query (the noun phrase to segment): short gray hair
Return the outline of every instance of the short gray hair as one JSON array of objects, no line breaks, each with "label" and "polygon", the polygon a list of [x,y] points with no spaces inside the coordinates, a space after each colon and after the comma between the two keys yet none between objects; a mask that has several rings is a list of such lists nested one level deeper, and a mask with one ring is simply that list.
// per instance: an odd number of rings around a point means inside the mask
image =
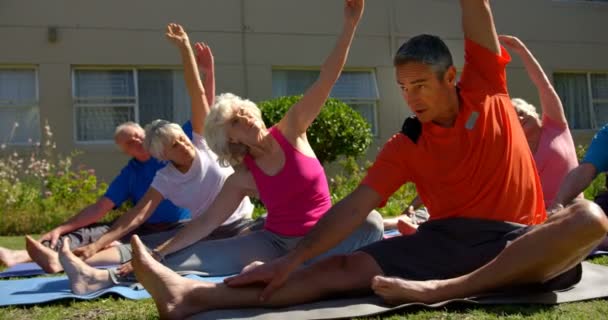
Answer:
[{"label": "short gray hair", "polygon": [[217,154],[220,165],[227,166],[240,164],[248,151],[248,147],[244,145],[235,143],[230,143],[226,134],[226,125],[241,108],[246,110],[250,113],[262,123],[263,123],[261,112],[255,103],[247,99],[243,99],[231,93],[225,93],[218,96],[209,114],[206,119],[204,130],[204,134],[207,144],[212,151]]},{"label": "short gray hair", "polygon": [[523,99],[519,98],[512,98],[511,101],[514,107],[517,112],[521,112],[525,114],[533,117],[537,119],[541,119],[534,105],[530,104]]},{"label": "short gray hair", "polygon": [[443,40],[441,40],[438,36],[423,34],[411,38],[400,47],[394,57],[393,62],[395,67],[412,62],[421,63],[430,66],[439,77],[443,77],[445,73],[453,64],[452,56],[449,49]]},{"label": "short gray hair", "polygon": [[143,131],[144,130],[138,123],[130,121],[127,121],[117,126],[114,133],[114,139],[115,141],[118,137],[120,135],[125,131],[132,128],[134,129]]},{"label": "short gray hair", "polygon": [[166,147],[171,144],[184,132],[180,125],[164,120],[157,119],[145,126],[145,137],[143,145],[144,149],[154,157],[159,160],[165,161],[164,152]]}]

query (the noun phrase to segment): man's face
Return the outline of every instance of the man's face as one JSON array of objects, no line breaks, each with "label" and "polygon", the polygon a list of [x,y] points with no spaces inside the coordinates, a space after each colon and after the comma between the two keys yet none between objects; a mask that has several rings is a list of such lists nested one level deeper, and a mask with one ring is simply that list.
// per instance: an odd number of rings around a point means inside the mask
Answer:
[{"label": "man's face", "polygon": [[124,153],[132,157],[139,158],[144,158],[150,155],[143,149],[143,143],[145,136],[145,134],[143,130],[136,128],[127,128],[120,133],[116,138],[115,142]]},{"label": "man's face", "polygon": [[412,111],[418,118],[422,122],[427,122],[439,119],[448,112],[449,102],[448,98],[451,91],[454,90],[455,72],[454,68],[450,67],[440,79],[437,74],[429,65],[416,62],[410,62],[406,64],[397,66],[396,71],[397,82],[401,89],[403,97]]}]

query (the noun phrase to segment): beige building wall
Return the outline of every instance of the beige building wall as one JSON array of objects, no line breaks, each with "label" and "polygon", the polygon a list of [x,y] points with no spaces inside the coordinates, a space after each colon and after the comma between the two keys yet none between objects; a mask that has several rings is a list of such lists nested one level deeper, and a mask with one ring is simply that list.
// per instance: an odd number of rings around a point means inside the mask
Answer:
[{"label": "beige building wall", "polygon": [[[148,0],[125,1],[39,0],[0,0],[0,66],[27,65],[37,66],[41,127],[46,119],[51,126],[60,151],[66,153],[76,149],[84,152],[77,160],[95,169],[108,182],[127,161],[114,145],[76,143],[74,132],[74,109],[72,99],[72,68],[86,66],[116,66],[176,68],[181,64],[177,52],[164,38],[164,28],[168,22],[180,22],[188,30],[192,41],[206,41],[212,46],[216,59],[217,93],[229,91],[257,101],[272,98],[272,67],[318,67],[331,49],[341,27],[342,15],[342,0],[208,0],[170,1]],[[436,34],[444,38],[453,52],[456,67],[463,68],[463,43],[458,2],[454,0],[368,0],[365,14],[350,52],[347,68],[363,68],[375,71],[379,94],[377,106],[378,136],[369,156],[373,158],[378,147],[399,129],[403,119],[409,112],[394,81],[394,71],[391,64],[392,56],[401,43],[412,36],[422,33]],[[492,4],[499,33],[514,34],[523,39],[538,58],[548,74],[558,71],[608,71],[608,39],[605,34],[608,17],[608,4],[581,1],[523,0],[494,0]],[[513,96],[522,97],[538,105],[538,96],[519,60],[515,58],[508,71],[510,91]],[[51,43],[48,38],[48,27],[57,27],[57,42]],[[585,142],[593,131],[574,132]]]}]

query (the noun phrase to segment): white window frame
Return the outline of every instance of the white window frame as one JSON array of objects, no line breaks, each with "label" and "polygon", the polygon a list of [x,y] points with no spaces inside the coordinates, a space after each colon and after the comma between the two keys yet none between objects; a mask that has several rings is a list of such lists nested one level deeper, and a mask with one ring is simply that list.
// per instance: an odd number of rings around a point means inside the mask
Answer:
[{"label": "white window frame", "polygon": [[[368,72],[374,79],[375,91],[378,95],[376,99],[370,99],[346,97],[330,97],[338,99],[348,105],[356,105],[373,104],[373,123],[369,125],[371,126],[370,130],[375,138],[379,137],[378,112],[378,105],[380,101],[380,92],[378,88],[378,84],[375,69],[371,68],[346,68],[341,71],[343,72]],[[272,66],[272,72],[277,71],[313,71],[320,72],[319,67],[301,67],[279,66]]]},{"label": "white window frame", "polygon": [[583,132],[592,130],[596,130],[602,127],[604,125],[601,123],[597,124],[596,113],[594,107],[595,103],[608,103],[608,99],[599,99],[593,97],[592,80],[592,74],[608,75],[608,71],[569,71],[561,71],[557,70],[552,73],[555,74],[559,74],[584,75],[586,78],[587,96],[589,103],[588,107],[589,109],[589,119],[591,123],[589,128],[584,128],[572,129],[572,131],[577,132]]},{"label": "white window frame", "polygon": [[[39,87],[39,73],[37,65],[1,65],[0,69],[13,69],[34,70],[34,90],[35,94],[34,99],[32,102],[34,104],[17,105],[3,104],[3,101],[0,101],[0,108],[9,107],[26,108],[37,109],[39,118],[40,119]],[[7,146],[30,146],[35,145],[38,141],[32,141],[30,142],[13,142],[9,141],[5,142],[1,142],[1,144],[5,144]],[[41,126],[39,120],[38,126],[39,134],[40,138],[42,138]]]},{"label": "white window frame", "polygon": [[[130,103],[121,103],[121,106],[133,107],[134,113],[134,122],[138,123],[140,122],[139,97],[139,71],[144,70],[163,70],[178,71],[183,70],[182,68],[170,66],[115,66],[74,66],[72,69],[71,78],[72,90],[71,90],[73,106],[73,110],[72,114],[73,120],[73,138],[76,144],[85,145],[102,145],[113,144],[114,140],[78,140],[77,127],[77,108],[111,107],[116,105],[110,104],[98,104],[92,105],[89,103],[79,103],[75,93],[76,83],[75,75],[76,71],[130,71],[133,73],[134,89],[134,102]],[[132,98],[130,97],[111,97],[114,98]],[[95,97],[98,98],[107,98],[105,97]]]}]

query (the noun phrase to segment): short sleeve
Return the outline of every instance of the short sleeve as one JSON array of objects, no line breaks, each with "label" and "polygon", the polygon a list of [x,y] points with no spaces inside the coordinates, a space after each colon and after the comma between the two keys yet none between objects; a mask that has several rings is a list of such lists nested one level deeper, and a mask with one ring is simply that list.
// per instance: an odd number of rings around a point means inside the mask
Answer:
[{"label": "short sleeve", "polygon": [[156,172],[156,174],[151,184],[150,183],[150,187],[155,189],[156,190],[162,195],[164,199],[168,199],[173,188],[171,187],[170,178],[166,176],[164,171],[169,169],[168,168],[170,167],[166,167]]},{"label": "short sleeve", "polygon": [[108,198],[113,202],[115,207],[120,207],[124,201],[130,198],[129,187],[131,180],[131,176],[134,174],[131,169],[128,165],[123,168],[118,176],[114,178],[114,179],[109,186],[104,196]]},{"label": "short sleeve", "polygon": [[461,89],[469,91],[477,91],[481,94],[488,94],[507,93],[506,70],[506,66],[512,60],[509,54],[501,45],[501,55],[498,55],[486,48],[469,39],[465,39],[465,61],[459,85]]},{"label": "short sleeve", "polygon": [[380,195],[383,199],[381,207],[385,205],[389,197],[406,182],[410,181],[409,170],[405,161],[407,154],[407,145],[406,138],[401,134],[396,134],[384,145],[381,151],[378,155],[373,165],[369,168],[366,176],[360,184],[370,187]]},{"label": "short sleeve", "polygon": [[590,163],[596,167],[598,173],[608,171],[608,125],[605,125],[594,137],[588,149],[582,162],[585,163]]}]

